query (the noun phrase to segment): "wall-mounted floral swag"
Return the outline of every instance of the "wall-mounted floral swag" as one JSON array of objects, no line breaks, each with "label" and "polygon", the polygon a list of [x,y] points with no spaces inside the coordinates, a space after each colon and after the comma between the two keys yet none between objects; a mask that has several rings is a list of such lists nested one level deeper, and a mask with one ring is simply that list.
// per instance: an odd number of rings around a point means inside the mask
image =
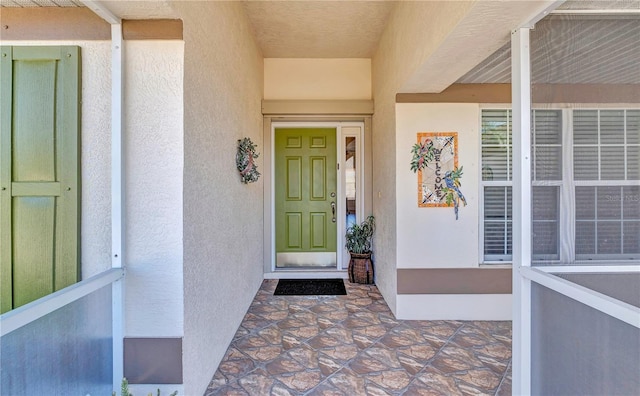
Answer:
[{"label": "wall-mounted floral swag", "polygon": [[258,181],[260,174],[257,169],[257,165],[255,163],[255,159],[259,157],[259,153],[256,152],[256,145],[248,138],[238,139],[238,148],[236,156],[236,165],[241,177],[241,181],[245,184]]}]

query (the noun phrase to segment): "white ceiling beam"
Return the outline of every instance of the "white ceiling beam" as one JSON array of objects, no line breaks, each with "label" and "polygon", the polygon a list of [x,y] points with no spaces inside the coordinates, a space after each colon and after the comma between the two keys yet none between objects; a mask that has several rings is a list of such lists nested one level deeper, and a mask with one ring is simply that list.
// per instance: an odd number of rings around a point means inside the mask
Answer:
[{"label": "white ceiling beam", "polygon": [[96,0],[81,0],[79,1],[89,8],[95,13],[110,24],[121,24],[121,18],[117,16],[102,3],[102,1]]},{"label": "white ceiling beam", "polygon": [[559,0],[552,3],[545,7],[523,24],[518,27],[522,28],[524,27],[529,28],[533,28],[535,24],[550,14],[554,12],[554,10],[565,2],[565,0]]}]

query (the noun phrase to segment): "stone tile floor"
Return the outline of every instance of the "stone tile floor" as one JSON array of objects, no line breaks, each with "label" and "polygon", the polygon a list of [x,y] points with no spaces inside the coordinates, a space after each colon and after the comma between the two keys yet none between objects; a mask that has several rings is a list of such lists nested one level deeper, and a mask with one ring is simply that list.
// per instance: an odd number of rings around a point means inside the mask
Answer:
[{"label": "stone tile floor", "polygon": [[418,321],[396,320],[375,286],[350,284],[345,280],[348,296],[273,296],[278,280],[265,280],[257,294],[210,384],[205,395],[454,395],[511,395],[511,323],[480,321]]}]

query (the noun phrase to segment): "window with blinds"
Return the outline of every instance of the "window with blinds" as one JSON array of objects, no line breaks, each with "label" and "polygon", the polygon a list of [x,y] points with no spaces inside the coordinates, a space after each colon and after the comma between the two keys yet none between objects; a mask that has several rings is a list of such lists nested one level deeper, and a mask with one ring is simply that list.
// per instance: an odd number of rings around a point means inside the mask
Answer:
[{"label": "window with blinds", "polygon": [[575,219],[575,256],[576,260],[587,259],[624,259],[640,257],[640,130],[640,110],[573,110],[573,149],[574,153],[573,168],[575,187],[576,214]]},{"label": "window with blinds", "polygon": [[[482,111],[482,165],[484,262],[497,262],[510,261],[512,256],[512,239],[511,194],[512,178],[511,110],[490,110]],[[562,183],[562,113],[558,110],[534,110],[532,114],[532,134],[531,139],[533,147],[532,174],[532,199],[533,225],[532,236],[534,259],[559,259],[559,187]]]},{"label": "window with blinds", "polygon": [[[640,110],[545,110],[532,110],[531,142],[532,146],[532,259],[537,262],[573,262],[577,260],[619,260],[640,258]],[[511,110],[486,109],[482,111],[481,138],[483,223],[481,227],[484,250],[484,263],[511,261],[512,256],[511,175],[512,154],[511,135]]]},{"label": "window with blinds", "polygon": [[482,137],[481,141],[482,161],[482,178],[484,202],[483,209],[484,261],[511,261],[512,249],[512,222],[511,197],[512,153],[511,132],[512,126],[510,110],[484,110],[482,114]]},{"label": "window with blinds", "polygon": [[563,183],[562,114],[561,110],[533,110],[532,115],[531,135],[532,151],[532,248],[533,260],[560,260],[560,245],[559,236],[560,196]]}]

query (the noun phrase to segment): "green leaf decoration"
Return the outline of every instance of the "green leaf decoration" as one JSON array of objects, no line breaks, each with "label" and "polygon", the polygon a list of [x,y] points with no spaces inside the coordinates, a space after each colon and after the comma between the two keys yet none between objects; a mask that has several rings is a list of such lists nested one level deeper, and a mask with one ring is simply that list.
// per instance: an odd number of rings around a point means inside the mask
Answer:
[{"label": "green leaf decoration", "polygon": [[425,168],[429,162],[433,160],[435,155],[434,150],[433,143],[429,138],[423,143],[417,143],[412,146],[411,152],[413,156],[410,163],[410,169],[415,173]]},{"label": "green leaf decoration", "polygon": [[453,205],[456,218],[458,221],[458,209],[461,201],[465,207],[467,204],[466,200],[459,188],[461,184],[460,180],[464,171],[462,165],[460,168],[456,167],[452,171],[446,172],[445,176],[445,180],[447,187],[443,188],[443,192],[445,193],[444,202],[449,206]]}]

